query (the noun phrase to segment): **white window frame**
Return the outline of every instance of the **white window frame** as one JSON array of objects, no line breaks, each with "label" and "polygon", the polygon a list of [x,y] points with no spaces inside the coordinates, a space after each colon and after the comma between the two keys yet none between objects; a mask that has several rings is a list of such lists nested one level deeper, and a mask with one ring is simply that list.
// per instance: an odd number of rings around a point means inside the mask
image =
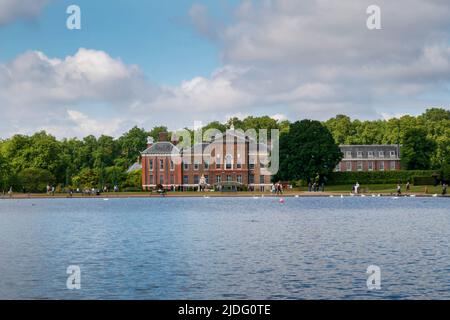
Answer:
[{"label": "white window frame", "polygon": [[394,161],[390,161],[390,170],[392,171],[396,170],[396,161],[392,160]]},{"label": "white window frame", "polygon": [[[231,154],[227,154],[225,158],[225,169],[228,170],[233,170],[233,156]],[[229,159],[231,159],[230,163],[229,161],[228,163]],[[230,165],[230,168],[228,168],[228,165]]]},{"label": "white window frame", "polygon": [[357,171],[359,171],[359,172],[363,171],[363,163],[362,161],[358,161],[357,164]]}]

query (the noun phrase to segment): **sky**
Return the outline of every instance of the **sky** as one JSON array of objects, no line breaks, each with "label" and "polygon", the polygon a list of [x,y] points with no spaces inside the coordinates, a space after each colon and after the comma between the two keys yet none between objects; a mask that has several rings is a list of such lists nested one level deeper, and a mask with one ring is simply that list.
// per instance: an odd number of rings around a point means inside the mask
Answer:
[{"label": "sky", "polygon": [[[119,136],[135,125],[148,129],[163,124],[173,130],[194,125],[194,121],[224,121],[233,116],[239,117],[268,115],[276,119],[293,121],[305,118],[325,120],[341,113],[360,119],[385,119],[406,114],[417,115],[432,107],[448,108],[450,81],[450,2],[446,0],[348,0],[344,1],[322,0],[218,0],[214,1],[168,0],[164,1],[132,0],[0,0],[0,138],[44,130],[58,137],[82,137],[90,134]],[[367,29],[367,7],[375,2],[381,8],[381,30]],[[75,4],[81,8],[81,30],[68,30],[66,8]]]}]

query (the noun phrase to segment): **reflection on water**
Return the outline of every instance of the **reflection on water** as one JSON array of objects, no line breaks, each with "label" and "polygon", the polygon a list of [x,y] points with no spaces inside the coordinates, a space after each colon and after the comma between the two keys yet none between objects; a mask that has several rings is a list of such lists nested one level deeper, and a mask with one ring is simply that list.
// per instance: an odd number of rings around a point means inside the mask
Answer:
[{"label": "reflection on water", "polygon": [[[388,298],[401,299],[427,298],[450,299],[450,254],[448,244],[450,237],[450,199],[430,198],[287,198],[283,204],[274,198],[163,198],[159,199],[110,199],[0,200],[0,299],[218,299],[357,299]],[[376,265],[381,268],[382,288],[378,291],[369,291],[366,285],[368,265]],[[66,285],[68,265],[78,265],[81,269],[81,290],[67,290]]]}]

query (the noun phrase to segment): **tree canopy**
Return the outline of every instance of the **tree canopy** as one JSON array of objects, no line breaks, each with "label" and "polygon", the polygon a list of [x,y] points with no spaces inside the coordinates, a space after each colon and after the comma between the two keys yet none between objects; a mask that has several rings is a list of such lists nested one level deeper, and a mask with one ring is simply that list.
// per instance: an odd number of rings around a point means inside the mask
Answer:
[{"label": "tree canopy", "polygon": [[280,168],[278,173],[275,178],[277,180],[304,180],[311,181],[317,177],[320,179],[329,174],[336,166],[342,158],[342,154],[339,148],[330,132],[324,125],[317,121],[303,120],[291,124],[289,131],[280,136]]},{"label": "tree canopy", "polygon": [[[342,114],[321,123],[314,121],[303,121],[292,123],[286,120],[278,121],[268,116],[256,117],[252,116],[241,119],[235,117],[225,122],[214,121],[205,125],[202,132],[212,128],[224,131],[233,125],[237,129],[269,129],[279,129],[281,134],[280,154],[285,161],[280,175],[281,179],[312,178],[314,174],[321,174],[333,168],[336,161],[336,145],[332,146],[328,140],[331,135],[334,144],[401,144],[404,169],[438,169],[450,176],[450,111],[442,108],[432,108],[418,116],[405,116],[385,120],[361,121]],[[22,190],[26,182],[24,178],[34,172],[43,179],[42,183],[46,185],[50,181],[61,186],[80,187],[97,187],[117,185],[124,187],[138,188],[139,178],[136,173],[126,174],[127,169],[140,158],[140,154],[146,147],[149,135],[157,140],[160,132],[168,131],[167,125],[159,125],[149,131],[135,126],[117,138],[104,135],[97,137],[91,135],[80,139],[75,138],[59,140],[44,131],[38,132],[30,136],[18,134],[4,140],[0,140],[0,190],[5,190],[12,186],[17,190]],[[331,151],[329,159],[320,149]],[[297,161],[305,163],[304,167],[298,167]],[[42,184],[36,188],[28,185],[29,189],[41,189]],[[309,154],[304,152],[308,149],[312,150]],[[26,169],[38,169],[33,172]]]}]

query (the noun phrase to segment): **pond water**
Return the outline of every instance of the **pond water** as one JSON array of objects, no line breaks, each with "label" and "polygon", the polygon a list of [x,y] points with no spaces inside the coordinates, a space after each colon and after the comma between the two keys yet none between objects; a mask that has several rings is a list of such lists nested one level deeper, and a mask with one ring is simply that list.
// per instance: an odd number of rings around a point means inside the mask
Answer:
[{"label": "pond water", "polygon": [[[321,299],[450,299],[450,198],[363,198],[359,197],[337,198],[286,198],[284,203],[267,198],[165,198],[115,199],[62,199],[0,200],[0,299]],[[366,270],[370,264],[381,268],[381,290],[368,290]],[[81,271],[81,290],[69,290],[66,286],[69,265],[79,266]]]}]

